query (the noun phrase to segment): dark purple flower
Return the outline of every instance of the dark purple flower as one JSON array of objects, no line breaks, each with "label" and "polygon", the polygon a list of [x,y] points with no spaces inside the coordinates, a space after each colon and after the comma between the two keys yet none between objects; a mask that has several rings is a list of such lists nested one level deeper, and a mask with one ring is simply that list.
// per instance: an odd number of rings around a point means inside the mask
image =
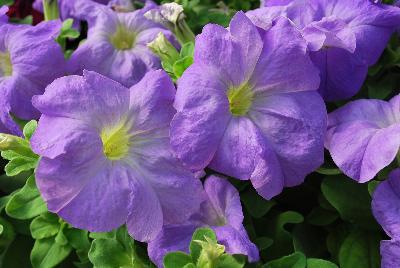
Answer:
[{"label": "dark purple flower", "polygon": [[0,26],[0,92],[1,96],[0,101],[0,132],[22,135],[21,131],[11,118],[10,113],[21,119],[28,120],[38,118],[40,114],[31,104],[31,99],[33,95],[42,94],[46,86],[55,79],[65,74],[65,59],[61,48],[55,39],[59,33],[61,26],[60,21],[42,22],[36,26],[24,25],[18,25],[4,24]]},{"label": "dark purple flower", "polygon": [[44,95],[34,97],[33,103],[42,113],[37,130],[31,140],[32,149],[42,157],[36,171],[37,185],[50,211],[56,213],[74,227],[96,232],[110,231],[126,222],[129,233],[137,240],[145,242],[156,237],[163,224],[176,224],[184,221],[198,210],[201,200],[201,183],[171,155],[169,141],[169,125],[175,111],[172,105],[175,93],[174,84],[164,71],[150,71],[139,83],[129,89],[110,79],[89,71],[84,71],[83,76],[67,76],[56,80],[47,87]]},{"label": "dark purple flower", "polygon": [[166,225],[156,239],[150,242],[148,248],[150,258],[161,268],[164,256],[169,252],[174,251],[180,251],[189,252],[189,246],[193,233],[197,227],[210,227],[215,231],[218,241],[226,247],[226,251],[231,254],[240,254],[247,255],[250,262],[254,262],[259,260],[259,255],[257,247],[250,241],[242,223],[243,217],[239,194],[235,188],[224,178],[215,176],[211,176],[204,182],[205,195],[205,200],[202,204],[200,211],[192,216],[187,222],[179,225]]},{"label": "dark purple flower", "polygon": [[148,71],[160,68],[160,61],[158,57],[150,51],[146,45],[157,37],[158,33],[162,32],[172,40],[172,34],[161,26],[145,18],[143,15],[148,9],[146,8],[129,13],[117,13],[108,8],[97,9],[98,11],[95,22],[89,22],[89,30],[87,39],[73,54],[71,58],[72,64],[75,68],[75,72],[79,73],[84,69],[92,70],[111,78],[121,83],[126,86],[131,86],[138,82]]},{"label": "dark purple flower", "polygon": [[391,163],[395,158],[400,146],[400,95],[397,95],[388,102],[381,100],[358,100],[351,102],[329,114],[328,121],[328,130],[325,143],[326,148],[329,150],[333,160],[336,164],[346,175],[359,182],[365,182],[371,180],[382,169]]},{"label": "dark purple flower", "polygon": [[381,4],[365,0],[330,0],[273,0],[264,2],[266,7],[246,13],[260,28],[270,24],[273,19],[282,16],[288,17],[302,32],[308,43],[308,47],[311,52],[311,58],[320,71],[321,82],[319,90],[324,99],[330,101],[349,98],[355,95],[361,87],[367,75],[368,67],[376,63],[383,51],[391,35],[400,23],[400,8]]},{"label": "dark purple flower", "polygon": [[284,186],[293,186],[302,183],[305,176],[319,166],[323,161],[323,142],[326,126],[326,112],[324,102],[317,92],[319,81],[318,73],[306,53],[306,44],[301,35],[286,18],[279,20],[267,31],[257,29],[243,12],[239,12],[233,18],[228,29],[212,24],[205,26],[202,33],[197,37],[193,65],[189,67],[178,82],[178,88],[175,104],[177,111],[171,125],[171,144],[177,156],[192,170],[200,170],[207,166],[218,172],[243,180],[250,180],[260,195],[266,198],[271,198],[281,192]]}]

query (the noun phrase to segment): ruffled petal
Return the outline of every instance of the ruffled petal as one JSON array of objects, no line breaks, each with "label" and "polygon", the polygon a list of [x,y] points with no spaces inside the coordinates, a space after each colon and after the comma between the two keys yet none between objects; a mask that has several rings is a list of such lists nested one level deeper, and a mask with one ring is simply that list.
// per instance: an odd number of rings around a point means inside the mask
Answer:
[{"label": "ruffled petal", "polygon": [[285,178],[284,186],[294,186],[302,183],[306,175],[312,172],[322,164],[324,159],[324,139],[326,127],[326,109],[323,101],[317,92],[298,92],[264,97],[256,97],[252,109],[249,114],[250,117],[260,130],[265,138],[271,146],[276,155],[280,166]]},{"label": "ruffled petal", "polygon": [[400,241],[392,240],[390,241],[381,241],[381,245],[380,250],[382,258],[381,264],[381,268],[392,268],[397,267],[400,262]]},{"label": "ruffled petal", "polygon": [[135,131],[142,130],[148,130],[165,128],[169,128],[170,123],[176,111],[173,107],[173,103],[176,91],[173,83],[169,76],[164,71],[158,70],[156,71],[149,71],[141,81],[130,89],[130,111],[133,115],[133,123]]},{"label": "ruffled petal", "polygon": [[380,183],[376,189],[373,194],[372,205],[372,210],[375,217],[379,223],[383,228],[388,235],[392,238],[400,238],[400,169],[396,169],[389,174],[389,178],[385,181]]},{"label": "ruffled petal", "polygon": [[203,65],[194,64],[186,70],[185,74],[178,82],[178,89],[174,106],[178,110],[171,123],[171,143],[174,153],[190,168],[194,170],[199,170],[205,168],[211,161],[223,135],[231,115],[229,109],[229,103],[226,94],[227,87],[219,78],[216,74],[216,70],[208,68]]},{"label": "ruffled petal", "polygon": [[101,130],[101,127],[119,122],[121,118],[126,115],[129,107],[129,90],[118,83],[95,72],[85,71],[83,77],[79,76],[67,76],[56,80],[46,88],[46,92],[41,96],[35,96],[32,101],[34,106],[42,113],[51,116],[67,117],[85,122]]},{"label": "ruffled petal", "polygon": [[[220,177],[213,175],[208,177],[204,183],[204,188],[207,194],[209,202],[212,204],[213,209],[216,213],[218,218],[222,219],[227,222],[225,223],[237,229],[242,228],[243,217],[242,208],[238,191],[230,184],[226,178]],[[218,225],[212,222],[213,219],[208,219],[208,221],[204,220],[210,225]]]},{"label": "ruffled petal", "polygon": [[163,268],[163,260],[165,255],[170,252],[182,251],[183,252],[189,253],[189,245],[193,234],[197,227],[200,227],[195,224],[189,223],[182,225],[168,225],[163,227],[163,229],[157,237],[153,240],[148,243],[148,253],[150,258],[159,268]]},{"label": "ruffled petal", "polygon": [[[261,52],[262,46],[262,41],[257,29],[251,22],[242,12],[238,12],[231,21],[230,30],[228,30],[219,25],[209,24],[204,27],[202,33],[196,37],[196,43],[194,59],[196,63],[200,63],[206,66],[211,66],[218,70],[229,82],[229,86],[238,86],[247,80],[253,71],[256,63]],[[245,41],[251,39],[251,46]]]},{"label": "ruffled petal", "polygon": [[216,227],[212,227],[216,233],[217,238],[219,242],[225,246],[227,253],[232,254],[238,254],[247,255],[249,262],[257,262],[260,258],[258,249],[255,244],[252,243],[247,235],[246,231],[242,226],[239,230],[228,225],[224,226]]},{"label": "ruffled petal", "polygon": [[[139,172],[130,182],[131,193],[129,207],[129,213],[127,221],[127,226],[129,234],[136,240],[144,242],[147,242],[153,239],[158,235],[162,228],[164,219],[161,204],[156,192],[146,180]],[[129,173],[133,173],[131,169]]]},{"label": "ruffled petal", "polygon": [[254,87],[256,92],[262,92],[266,94],[316,90],[320,81],[318,74],[318,70],[314,67],[307,53],[307,45],[301,34],[289,20],[284,18],[280,18],[271,29],[267,31],[264,37],[264,47],[251,79],[249,83]]}]

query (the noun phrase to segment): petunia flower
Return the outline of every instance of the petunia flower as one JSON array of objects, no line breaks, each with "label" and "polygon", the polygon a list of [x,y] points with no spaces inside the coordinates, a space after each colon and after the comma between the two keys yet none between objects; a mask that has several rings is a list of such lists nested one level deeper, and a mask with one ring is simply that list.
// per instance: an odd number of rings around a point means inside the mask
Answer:
[{"label": "petunia flower", "polygon": [[400,262],[400,241],[392,240],[383,240],[385,241],[381,241],[380,248],[380,253],[382,258],[381,263],[381,268],[393,268],[398,266]]},{"label": "petunia flower", "polygon": [[326,101],[332,101],[349,98],[355,95],[360,89],[367,75],[368,67],[376,63],[386,46],[392,34],[400,23],[400,8],[364,0],[334,0],[330,1],[322,0],[266,0],[265,7],[246,13],[259,27],[265,27],[273,19],[280,16],[286,16],[301,30],[308,43],[311,59],[320,71],[321,82],[319,91]]},{"label": "petunia flower", "polygon": [[160,70],[150,72],[137,84],[129,89],[112,80],[94,72],[84,71],[83,76],[67,76],[56,80],[46,88],[45,95],[33,97],[33,105],[43,113],[40,119],[37,130],[31,140],[32,149],[41,157],[36,173],[37,185],[50,211],[56,213],[74,227],[95,232],[106,232],[126,223],[129,232],[136,240],[145,241],[155,238],[163,224],[175,224],[187,220],[199,207],[201,200],[201,183],[171,155],[169,141],[169,125],[175,111],[172,105],[175,93],[174,85],[166,73]]},{"label": "petunia flower", "polygon": [[35,26],[25,25],[18,25],[4,24],[0,26],[0,132],[21,135],[21,131],[12,119],[10,113],[21,119],[29,120],[38,118],[41,114],[31,105],[31,99],[33,95],[42,94],[46,86],[55,79],[65,74],[65,62],[63,53],[61,48],[55,40],[60,31],[61,25],[60,21],[53,21],[51,22],[44,22]]},{"label": "petunia flower", "polygon": [[0,25],[4,24],[8,22],[8,16],[5,14],[7,13],[9,9],[8,6],[1,6],[0,9]]},{"label": "petunia flower", "polygon": [[377,173],[392,162],[395,158],[400,146],[400,95],[396,95],[389,102],[381,100],[358,100],[351,102],[329,114],[328,121],[328,129],[325,144],[337,166],[348,176],[361,183],[368,181],[374,178]]},{"label": "petunia flower", "polygon": [[148,71],[160,68],[160,60],[146,45],[156,38],[158,33],[162,32],[173,41],[172,33],[167,30],[160,25],[146,19],[143,15],[147,10],[147,8],[128,13],[117,13],[107,8],[103,8],[98,10],[97,16],[95,21],[89,21],[88,39],[72,54],[71,61],[71,65],[75,67],[74,72],[79,73],[84,69],[92,70],[111,78],[121,83],[126,86],[131,86],[138,82]]},{"label": "petunia flower", "polygon": [[193,234],[196,229],[200,227],[208,227],[213,229],[216,233],[218,241],[225,246],[227,252],[231,254],[240,254],[247,255],[250,262],[254,262],[259,260],[259,253],[257,247],[250,241],[242,223],[243,217],[239,194],[235,188],[224,178],[212,175],[206,179],[204,184],[205,194],[205,199],[202,204],[200,211],[195,214],[185,223],[177,225],[166,225],[156,239],[150,242],[148,246],[149,255],[152,261],[162,268],[163,258],[168,252],[177,251],[189,252],[189,245]]},{"label": "petunia flower", "polygon": [[260,195],[266,198],[271,198],[281,192],[284,186],[294,186],[302,183],[306,175],[318,167],[323,161],[323,142],[326,126],[326,109],[322,99],[316,90],[319,84],[318,72],[307,55],[306,44],[301,35],[286,18],[279,19],[268,31],[258,29],[246,16],[243,12],[239,12],[233,18],[228,29],[212,24],[205,26],[202,33],[197,38],[195,47],[194,64],[187,69],[179,81],[175,105],[177,112],[171,124],[171,144],[176,155],[192,170],[200,170],[207,166],[216,171],[243,180],[250,180]]},{"label": "petunia flower", "polygon": [[382,268],[389,268],[396,267],[400,261],[400,169],[396,169],[389,174],[389,178],[385,181],[380,183],[373,194],[372,206],[372,210],[375,217],[387,234],[393,239],[389,241],[381,241]]}]

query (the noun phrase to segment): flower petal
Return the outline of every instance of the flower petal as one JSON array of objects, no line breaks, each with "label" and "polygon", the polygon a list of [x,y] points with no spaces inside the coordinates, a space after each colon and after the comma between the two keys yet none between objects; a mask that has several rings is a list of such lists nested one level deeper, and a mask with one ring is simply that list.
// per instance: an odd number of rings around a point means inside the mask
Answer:
[{"label": "flower petal", "polygon": [[258,127],[276,155],[278,161],[284,176],[284,186],[294,186],[299,184],[304,181],[305,176],[312,172],[322,164],[324,159],[324,140],[326,125],[326,111],[324,103],[320,96],[315,92],[299,92],[263,97],[256,97],[253,107],[249,114],[250,117]]},{"label": "flower petal", "polygon": [[375,217],[379,223],[383,228],[388,235],[392,238],[400,238],[400,169],[396,169],[389,174],[389,178],[385,181],[380,183],[376,189],[373,194],[372,206],[372,210]]},{"label": "flower petal", "polygon": [[318,71],[312,63],[307,53],[307,45],[301,34],[289,20],[284,18],[280,18],[276,22],[274,26],[266,32],[263,40],[264,44],[263,50],[249,84],[254,86],[256,92],[263,92],[271,94],[278,93],[317,90],[320,80],[318,76]]},{"label": "flower petal", "polygon": [[216,234],[218,240],[221,244],[225,245],[226,252],[230,254],[240,254],[248,256],[249,262],[256,262],[260,259],[259,254],[258,248],[250,240],[245,230],[242,226],[239,230],[228,225],[224,226],[218,227],[213,227]]},{"label": "flower petal", "polygon": [[165,255],[170,252],[180,251],[184,252],[189,253],[189,245],[191,241],[192,236],[194,232],[198,226],[195,224],[189,223],[182,225],[168,225],[163,227],[163,229],[157,237],[153,240],[148,243],[148,253],[150,258],[159,268],[163,268],[163,260]]},{"label": "flower petal", "polygon": [[[209,202],[211,203],[214,211],[218,214],[217,216],[227,220],[227,224],[237,229],[242,228],[243,217],[242,206],[241,206],[239,194],[235,187],[230,184],[226,178],[220,177],[213,175],[208,177],[204,183],[204,188],[207,194]],[[208,222],[209,225],[217,225],[209,221]]]},{"label": "flower petal", "polygon": [[389,241],[385,240],[381,241],[381,245],[380,250],[382,258],[381,265],[382,268],[392,268],[397,266],[400,262],[400,241],[393,240]]},{"label": "flower petal", "polygon": [[215,70],[206,67],[202,65],[195,64],[188,68],[183,76],[178,82],[178,89],[175,102],[175,106],[177,113],[174,117],[171,123],[171,143],[174,153],[190,168],[196,171],[204,168],[210,163],[222,137],[226,127],[231,117],[228,100],[225,92],[228,88],[215,74]]},{"label": "flower petal", "polygon": [[83,121],[99,128],[99,129],[107,123],[113,123],[117,122],[127,113],[129,104],[129,90],[118,83],[95,72],[85,71],[83,77],[79,76],[67,76],[56,80],[48,86],[43,96],[35,96],[32,101],[34,106],[44,114],[51,116],[67,117]]},{"label": "flower petal", "polygon": [[160,202],[155,191],[147,181],[144,179],[140,173],[132,179],[130,188],[132,190],[130,198],[129,213],[127,221],[127,226],[129,234],[136,240],[143,242],[147,242],[155,238],[161,230],[163,225],[163,214]]}]

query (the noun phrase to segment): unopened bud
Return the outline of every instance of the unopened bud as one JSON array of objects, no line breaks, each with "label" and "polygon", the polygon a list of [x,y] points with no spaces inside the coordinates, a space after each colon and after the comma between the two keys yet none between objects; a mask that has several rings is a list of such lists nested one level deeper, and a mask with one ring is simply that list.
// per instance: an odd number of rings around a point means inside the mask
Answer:
[{"label": "unopened bud", "polygon": [[162,32],[160,32],[157,37],[156,39],[155,39],[147,45],[152,51],[154,53],[159,56],[162,61],[168,63],[172,65],[179,59],[179,54],[177,50],[169,41]]}]

